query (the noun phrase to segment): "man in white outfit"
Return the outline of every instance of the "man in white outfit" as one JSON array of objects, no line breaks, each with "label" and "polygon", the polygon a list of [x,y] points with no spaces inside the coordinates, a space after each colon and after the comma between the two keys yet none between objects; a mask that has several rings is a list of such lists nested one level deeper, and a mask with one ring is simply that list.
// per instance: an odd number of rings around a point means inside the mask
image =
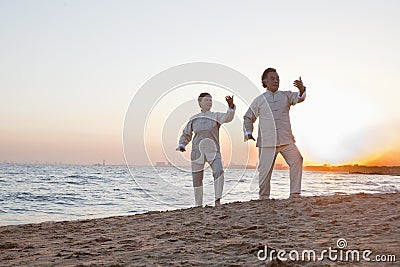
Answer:
[{"label": "man in white outfit", "polygon": [[179,140],[179,145],[176,150],[183,152],[186,151],[185,147],[192,139],[193,131],[195,134],[192,144],[191,161],[191,165],[195,199],[195,206],[203,206],[203,179],[205,162],[208,162],[212,168],[214,180],[215,202],[215,206],[219,206],[222,195],[224,182],[224,172],[221,159],[219,140],[219,129],[221,124],[229,122],[233,120],[235,112],[235,106],[233,102],[233,97],[227,96],[225,98],[228,104],[228,109],[226,113],[216,112],[211,112],[210,110],[212,106],[212,98],[210,94],[206,93],[202,93],[198,98],[198,102],[201,109],[201,112],[191,117],[182,134]]},{"label": "man in white outfit", "polygon": [[266,92],[254,99],[244,117],[244,127],[245,141],[250,139],[255,140],[253,136],[253,124],[258,116],[259,120],[259,127],[256,145],[259,149],[259,162],[258,166],[259,176],[259,199],[269,199],[270,195],[270,182],[275,161],[278,153],[281,153],[286,162],[290,168],[290,197],[299,197],[301,192],[301,185],[303,158],[295,144],[295,140],[291,128],[289,112],[291,106],[304,101],[306,96],[305,92],[306,88],[301,79],[294,81],[294,86],[298,88],[300,92],[284,91],[278,91],[280,81],[279,76],[274,68],[267,68],[262,75],[262,86],[267,89]]}]

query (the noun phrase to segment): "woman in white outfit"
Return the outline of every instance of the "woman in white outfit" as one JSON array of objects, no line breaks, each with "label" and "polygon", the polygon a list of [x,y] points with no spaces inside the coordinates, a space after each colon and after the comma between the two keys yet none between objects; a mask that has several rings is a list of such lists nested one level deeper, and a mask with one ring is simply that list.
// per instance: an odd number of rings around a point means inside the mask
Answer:
[{"label": "woman in white outfit", "polygon": [[229,122],[233,120],[235,113],[235,106],[233,102],[233,96],[226,96],[225,98],[228,104],[228,109],[226,113],[216,112],[211,112],[212,102],[212,96],[208,93],[201,93],[198,98],[198,102],[201,109],[201,112],[191,117],[185,128],[179,140],[179,145],[176,150],[183,152],[186,151],[185,147],[192,139],[193,131],[195,134],[192,142],[191,165],[195,198],[195,206],[203,206],[203,184],[204,166],[205,162],[208,162],[212,168],[214,180],[215,202],[215,206],[220,205],[220,200],[222,196],[224,181],[224,173],[221,158],[219,139],[219,129],[221,124]]}]

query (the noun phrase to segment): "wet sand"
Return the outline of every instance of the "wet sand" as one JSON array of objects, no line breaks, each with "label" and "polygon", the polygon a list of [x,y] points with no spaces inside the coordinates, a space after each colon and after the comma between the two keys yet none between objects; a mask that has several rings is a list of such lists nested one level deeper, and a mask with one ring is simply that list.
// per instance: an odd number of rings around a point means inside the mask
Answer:
[{"label": "wet sand", "polygon": [[[231,203],[216,207],[195,208],[97,219],[7,226],[0,227],[0,266],[7,266],[183,266],[334,266],[338,265],[355,266],[400,266],[400,192],[389,194],[363,194],[310,197],[295,199],[240,202]],[[369,257],[372,261],[376,255],[395,256],[397,263],[387,263],[367,262],[360,257],[360,262],[342,262],[332,261],[325,255],[324,261],[259,260],[257,254],[264,256],[261,252],[266,246],[270,249],[290,251],[296,249],[300,254],[305,250],[315,250],[318,256],[321,251],[328,248],[337,249],[337,241],[341,237],[347,241],[347,247],[342,250],[373,251]]]}]

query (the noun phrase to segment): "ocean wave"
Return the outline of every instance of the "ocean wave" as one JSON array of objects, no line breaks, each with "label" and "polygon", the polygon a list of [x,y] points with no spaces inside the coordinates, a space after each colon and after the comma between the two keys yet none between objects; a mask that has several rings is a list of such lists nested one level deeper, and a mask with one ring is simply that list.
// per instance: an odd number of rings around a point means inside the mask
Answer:
[{"label": "ocean wave", "polygon": [[372,181],[369,180],[363,183],[363,184],[367,185],[380,186],[380,184],[378,183],[376,183]]},{"label": "ocean wave", "polygon": [[[169,209],[173,206],[190,207],[193,202],[193,190],[190,173],[184,173],[166,168],[164,173],[160,168],[159,173],[148,167],[135,167],[133,180],[131,173],[123,166],[107,167],[67,166],[42,166],[38,165],[27,169],[25,165],[16,165],[6,169],[0,169],[0,202],[2,210],[0,210],[0,221],[16,220],[19,216],[24,217],[24,222],[30,222],[35,221],[46,212],[56,214],[58,218],[74,219],[79,216],[105,214],[116,214],[122,211],[132,213]],[[345,194],[364,192],[375,193],[390,193],[399,192],[400,181],[392,176],[377,176],[369,175],[357,176],[310,172],[303,172],[303,194],[307,196],[314,195]],[[225,181],[223,202],[245,201],[251,197],[257,198],[257,191],[251,191],[251,184],[257,181],[253,174],[249,174],[243,177],[243,170],[230,170]],[[289,193],[289,174],[285,172],[274,172],[271,181],[271,199],[287,198]],[[204,202],[214,201],[213,178],[207,172],[204,178],[205,189],[204,196]],[[14,173],[19,175],[6,175],[6,173]]]},{"label": "ocean wave", "polygon": [[65,176],[64,178],[69,179],[69,178],[80,179],[102,179],[104,178],[94,175],[86,175],[88,176],[82,175],[67,175],[69,176]]},{"label": "ocean wave", "polygon": [[41,202],[54,203],[59,202],[64,204],[67,203],[81,202],[86,200],[86,199],[79,197],[76,196],[76,194],[66,195],[61,195],[58,193],[52,193],[47,195],[31,193],[29,192],[14,192],[16,193],[11,193],[3,196],[2,199],[4,201],[33,202]]},{"label": "ocean wave", "polygon": [[392,185],[388,185],[390,186],[381,186],[379,189],[380,192],[385,193],[396,193],[400,192],[400,189]]}]

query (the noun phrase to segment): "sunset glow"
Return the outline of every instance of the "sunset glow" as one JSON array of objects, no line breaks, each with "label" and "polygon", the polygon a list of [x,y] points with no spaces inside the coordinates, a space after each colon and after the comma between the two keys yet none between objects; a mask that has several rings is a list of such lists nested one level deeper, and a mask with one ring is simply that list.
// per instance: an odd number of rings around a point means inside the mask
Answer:
[{"label": "sunset glow", "polygon": [[[1,95],[0,102],[0,162],[95,164],[104,161],[108,164],[125,164],[123,137],[124,118],[129,104],[141,86],[155,75],[170,67],[189,62],[215,62],[237,70],[258,86],[260,95],[265,90],[260,83],[261,73],[268,67],[276,67],[281,79],[280,90],[297,90],[292,84],[300,75],[307,87],[307,100],[291,109],[292,129],[306,165],[341,164],[400,165],[400,115],[399,111],[400,88],[397,80],[400,60],[400,18],[397,13],[400,5],[397,1],[343,1],[328,3],[312,0],[303,2],[292,2],[290,6],[281,2],[265,3],[261,1],[253,3],[208,2],[201,5],[176,1],[155,4],[136,1],[115,2],[75,1],[70,2],[50,1],[1,1],[0,6],[0,32],[4,41],[0,44]],[[199,111],[196,100],[199,93],[206,91],[213,95],[214,105],[212,111],[226,111],[225,95],[234,95],[237,108],[234,121],[221,128],[221,146],[224,164],[257,164],[258,152],[254,143],[244,143],[242,130],[243,116],[248,106],[236,89],[208,85],[187,85],[165,94],[154,106],[152,113],[147,114],[147,126],[135,130],[146,133],[144,140],[132,140],[132,145],[146,143],[147,154],[141,151],[133,160],[133,164],[147,165],[153,162],[173,160],[180,164],[187,164],[190,151],[182,155],[175,151],[181,130],[190,117]],[[246,96],[254,100],[256,94]],[[279,157],[277,163],[285,164]]]}]

